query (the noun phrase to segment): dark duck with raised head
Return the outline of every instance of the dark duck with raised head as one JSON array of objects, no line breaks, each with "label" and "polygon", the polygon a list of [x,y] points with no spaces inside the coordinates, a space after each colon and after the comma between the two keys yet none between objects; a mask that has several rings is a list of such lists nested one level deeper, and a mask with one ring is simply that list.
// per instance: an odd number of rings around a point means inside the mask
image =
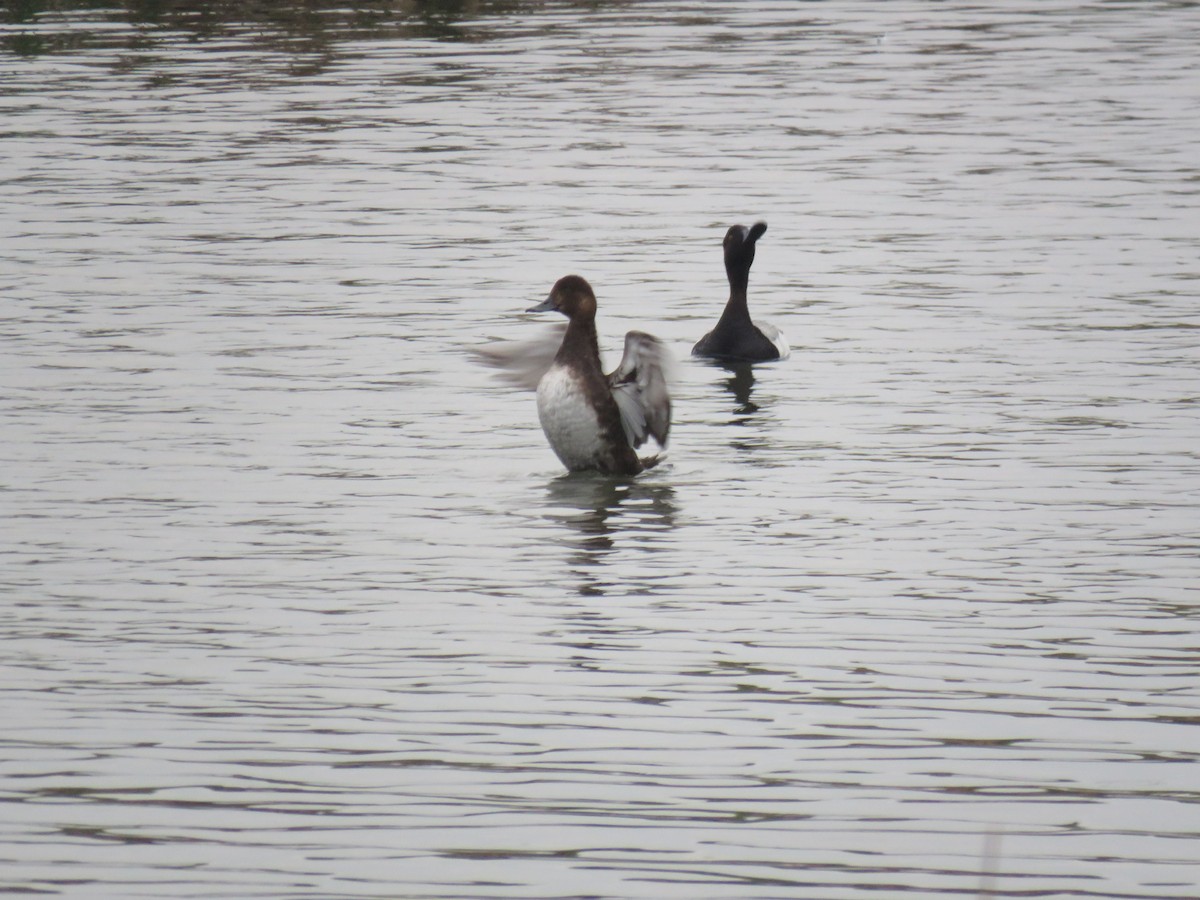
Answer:
[{"label": "dark duck with raised head", "polygon": [[790,353],[787,342],[780,330],[768,323],[752,321],[748,310],[747,297],[749,274],[755,255],[755,244],[768,228],[765,222],[758,222],[750,227],[736,225],[729,228],[724,239],[724,262],[730,289],[729,299],[716,326],[695,344],[691,353],[696,356],[736,362],[765,362],[784,358]]}]

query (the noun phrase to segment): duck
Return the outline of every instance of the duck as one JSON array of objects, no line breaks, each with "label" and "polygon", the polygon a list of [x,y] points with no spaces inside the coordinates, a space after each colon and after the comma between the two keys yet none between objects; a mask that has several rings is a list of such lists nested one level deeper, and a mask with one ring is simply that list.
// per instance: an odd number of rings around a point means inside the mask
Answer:
[{"label": "duck", "polygon": [[669,437],[671,404],[667,384],[669,355],[663,344],[652,335],[636,330],[626,333],[622,359],[615,370],[606,375],[601,364],[596,326],[597,300],[591,286],[582,276],[570,275],[558,279],[545,300],[526,311],[535,313],[555,311],[567,317],[567,325],[553,359],[537,380],[537,407],[540,424],[553,451],[569,472],[594,471],[607,475],[633,476],[657,464],[661,455],[639,457],[637,451],[651,436],[664,451]]},{"label": "duck", "polygon": [[730,287],[730,295],[724,310],[716,326],[696,343],[692,351],[693,356],[736,362],[766,362],[785,358],[790,353],[787,341],[779,329],[769,323],[752,321],[747,307],[747,292],[750,268],[754,260],[756,243],[767,230],[767,223],[760,221],[751,226],[735,225],[729,228],[723,242],[725,268]]}]

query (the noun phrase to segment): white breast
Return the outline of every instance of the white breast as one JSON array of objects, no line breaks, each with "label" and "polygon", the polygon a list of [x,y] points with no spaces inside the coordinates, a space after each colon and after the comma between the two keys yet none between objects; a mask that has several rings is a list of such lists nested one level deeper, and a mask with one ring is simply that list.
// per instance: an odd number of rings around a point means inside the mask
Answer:
[{"label": "white breast", "polygon": [[601,428],[598,416],[569,368],[555,364],[538,383],[537,395],[539,419],[550,445],[563,464],[571,471],[593,467],[603,447]]}]

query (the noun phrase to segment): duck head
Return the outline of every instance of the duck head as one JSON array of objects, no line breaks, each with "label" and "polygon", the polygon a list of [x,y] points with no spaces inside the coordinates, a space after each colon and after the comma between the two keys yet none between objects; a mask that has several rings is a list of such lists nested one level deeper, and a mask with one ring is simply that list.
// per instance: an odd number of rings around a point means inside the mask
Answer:
[{"label": "duck head", "polygon": [[553,310],[559,311],[570,318],[594,316],[596,312],[596,299],[594,293],[586,280],[576,275],[568,275],[558,280],[545,300],[527,310],[527,312],[541,312]]},{"label": "duck head", "polygon": [[742,225],[735,225],[729,228],[723,241],[725,267],[730,274],[736,273],[747,275],[754,259],[756,242],[767,230],[766,223],[760,221],[749,227]]}]

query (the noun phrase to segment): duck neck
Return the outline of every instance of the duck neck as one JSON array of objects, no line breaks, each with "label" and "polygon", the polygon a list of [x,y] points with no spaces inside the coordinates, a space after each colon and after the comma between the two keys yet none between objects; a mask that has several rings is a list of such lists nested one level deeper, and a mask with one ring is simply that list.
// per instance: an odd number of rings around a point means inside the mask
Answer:
[{"label": "duck neck", "polygon": [[729,326],[743,321],[750,322],[747,297],[749,272],[726,271],[730,287],[730,295],[720,320]]},{"label": "duck neck", "polygon": [[598,340],[594,316],[577,316],[571,318],[558,353],[558,358],[562,360],[574,360],[587,359],[600,368]]}]

